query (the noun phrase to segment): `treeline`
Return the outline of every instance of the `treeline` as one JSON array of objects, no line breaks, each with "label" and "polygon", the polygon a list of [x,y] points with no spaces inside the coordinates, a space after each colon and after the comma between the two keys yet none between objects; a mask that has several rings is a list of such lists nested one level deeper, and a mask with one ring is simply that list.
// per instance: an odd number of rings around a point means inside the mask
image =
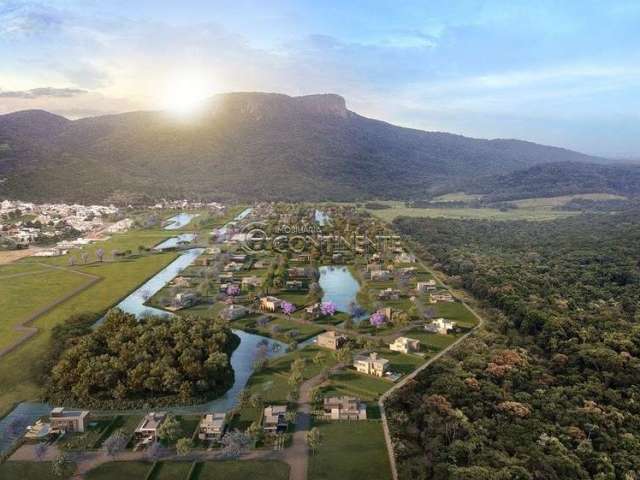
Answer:
[{"label": "treeline", "polygon": [[550,222],[503,222],[398,218],[394,227],[414,238],[431,257],[436,267],[448,274],[453,285],[470,291],[494,311],[485,330],[446,359],[434,365],[390,401],[391,423],[402,478],[422,479],[635,479],[640,471],[640,283],[640,211],[614,215],[586,215]]},{"label": "treeline", "polygon": [[75,338],[69,348],[61,354],[51,373],[46,399],[54,404],[75,405],[84,407],[118,409],[157,405],[183,404],[204,402],[225,392],[233,383],[234,373],[229,360],[231,352],[238,344],[237,338],[224,323],[197,316],[176,317],[171,319],[151,317],[140,320],[119,310],[112,310],[101,326],[87,334]]}]

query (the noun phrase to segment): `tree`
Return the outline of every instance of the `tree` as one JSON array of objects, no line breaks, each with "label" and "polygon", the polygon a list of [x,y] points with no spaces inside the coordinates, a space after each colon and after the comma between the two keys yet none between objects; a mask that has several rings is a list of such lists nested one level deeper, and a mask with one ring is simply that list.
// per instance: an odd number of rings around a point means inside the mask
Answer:
[{"label": "tree", "polygon": [[321,433],[317,427],[313,427],[311,430],[306,433],[306,442],[314,455],[321,444]]},{"label": "tree", "polygon": [[104,253],[105,255],[105,251],[103,248],[100,248],[96,249],[95,253],[98,261],[101,262],[103,261]]},{"label": "tree", "polygon": [[118,429],[110,436],[106,439],[103,445],[109,456],[114,457],[125,448],[128,442],[128,438],[122,429]]},{"label": "tree", "polygon": [[380,311],[376,311],[375,313],[371,315],[369,320],[371,325],[376,327],[380,327],[385,324],[387,319],[386,318],[385,314]]},{"label": "tree", "polygon": [[256,393],[251,396],[249,401],[252,407],[256,408],[257,409],[261,408],[263,404],[263,400],[262,396],[258,393]]},{"label": "tree", "polygon": [[65,453],[60,453],[52,463],[51,465],[52,473],[54,476],[62,478],[69,476],[74,468],[74,465]]},{"label": "tree", "polygon": [[179,422],[174,415],[168,415],[167,417],[158,430],[158,437],[165,442],[171,442],[176,440],[183,434],[182,429]]},{"label": "tree", "polygon": [[231,459],[240,457],[249,447],[252,441],[251,437],[247,434],[238,430],[234,430],[226,433],[222,438],[220,442],[222,446],[221,455],[224,458]]},{"label": "tree", "polygon": [[336,313],[337,309],[337,307],[335,303],[331,301],[326,301],[328,302],[322,302],[321,307],[320,305],[321,314],[324,316],[332,316]]},{"label": "tree", "polygon": [[41,442],[36,445],[35,449],[35,455],[37,460],[40,461],[44,460],[48,451],[48,444],[45,442]]},{"label": "tree", "polygon": [[295,311],[295,307],[292,303],[288,302],[284,301],[286,302],[282,302],[281,307],[283,313],[287,316],[291,316]]},{"label": "tree", "polygon": [[80,256],[83,264],[87,264],[88,262],[89,257],[88,253],[83,251],[84,252],[81,252]]},{"label": "tree", "polygon": [[193,442],[190,438],[181,438],[177,440],[176,445],[176,451],[177,455],[182,456],[186,456],[192,452],[193,448]]}]

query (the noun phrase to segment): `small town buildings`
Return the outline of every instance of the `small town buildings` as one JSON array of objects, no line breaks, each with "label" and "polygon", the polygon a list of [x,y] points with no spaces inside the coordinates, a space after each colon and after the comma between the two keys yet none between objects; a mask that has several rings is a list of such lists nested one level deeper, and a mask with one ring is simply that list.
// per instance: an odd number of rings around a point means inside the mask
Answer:
[{"label": "small town buildings", "polygon": [[294,267],[287,269],[287,277],[290,279],[304,279],[308,278],[308,274],[307,269],[306,269],[302,267]]},{"label": "small town buildings", "polygon": [[330,349],[331,350],[337,350],[343,347],[347,341],[347,336],[337,334],[335,331],[331,330],[318,335],[316,342],[318,346]]},{"label": "small town buildings", "polygon": [[238,272],[242,269],[244,264],[233,261],[230,262],[224,266],[224,271],[227,272]]},{"label": "small town buildings", "polygon": [[56,407],[50,412],[49,421],[51,431],[70,432],[84,432],[89,414],[89,411],[83,410],[67,410],[62,407]]},{"label": "small town buildings", "polygon": [[279,309],[283,302],[282,300],[276,297],[272,296],[268,296],[260,298],[260,309],[264,311],[274,312]]},{"label": "small town buildings", "polygon": [[211,413],[203,415],[198,428],[198,438],[203,441],[217,441],[223,436],[225,427],[225,421],[226,415],[223,413],[217,412],[219,413]]},{"label": "small town buildings", "polygon": [[231,321],[239,319],[244,317],[249,314],[249,309],[241,305],[235,304],[231,304],[225,308],[220,312],[220,316],[225,319]]},{"label": "small town buildings", "polygon": [[366,403],[362,402],[357,398],[349,396],[342,396],[340,397],[332,397],[324,398],[323,403],[323,415],[326,420],[336,420],[340,421],[353,420],[367,420],[367,408]]},{"label": "small town buildings", "polygon": [[382,263],[377,262],[367,263],[367,271],[370,272],[378,271],[383,270],[383,266]]},{"label": "small town buildings", "polygon": [[166,412],[151,412],[144,417],[134,432],[134,436],[137,442],[137,446],[145,446],[154,443],[158,440],[158,431],[161,426],[166,420],[167,416]]},{"label": "small town buildings", "polygon": [[191,281],[190,277],[178,276],[171,282],[174,286],[183,288],[187,288],[191,286]]},{"label": "small town buildings", "polygon": [[267,259],[259,259],[253,264],[253,268],[259,269],[268,268],[271,264],[271,262]]},{"label": "small town buildings", "polygon": [[263,281],[263,279],[259,277],[255,276],[246,276],[248,277],[243,277],[241,282],[242,286],[242,287],[247,288],[249,287],[258,288],[262,285]]},{"label": "small town buildings", "polygon": [[434,290],[436,286],[436,281],[432,279],[429,279],[431,280],[417,282],[416,287],[416,291],[419,293],[426,293],[427,291]]},{"label": "small town buildings", "polygon": [[286,419],[287,405],[271,405],[264,408],[262,422],[263,430],[267,433],[281,433],[285,432],[288,426],[288,423]]},{"label": "small town buildings", "polygon": [[341,253],[336,253],[332,254],[332,263],[336,264],[343,263],[344,261],[344,255]]},{"label": "small town buildings", "polygon": [[416,258],[413,254],[405,253],[407,252],[402,252],[402,253],[398,255],[394,258],[394,262],[397,264],[410,263],[414,263],[416,262]]},{"label": "small town buildings", "polygon": [[197,264],[201,266],[211,266],[214,261],[214,259],[210,257],[204,256],[202,256],[197,259]]},{"label": "small town buildings", "polygon": [[431,333],[437,333],[442,335],[446,335],[447,333],[455,327],[455,322],[447,320],[443,318],[438,318],[424,326],[425,330]]},{"label": "small town buildings", "polygon": [[391,273],[387,270],[375,270],[370,272],[370,277],[372,281],[386,281],[390,279],[391,277]]},{"label": "small town buildings", "polygon": [[400,291],[395,289],[389,288],[388,288],[379,292],[377,296],[379,300],[398,300],[400,297]]},{"label": "small town buildings", "polygon": [[305,312],[311,316],[313,318],[318,318],[322,313],[321,308],[321,304],[319,303],[315,303],[315,304],[305,307]]},{"label": "small town buildings", "polygon": [[197,294],[190,292],[178,292],[174,298],[174,306],[178,308],[187,308],[196,304],[198,300]]},{"label": "small town buildings", "polygon": [[455,300],[451,294],[447,291],[442,291],[438,292],[434,292],[430,293],[429,303],[434,304],[440,302],[454,302]]},{"label": "small town buildings", "polygon": [[353,366],[355,367],[358,372],[380,377],[383,377],[389,368],[389,361],[383,358],[379,358],[377,352],[373,352],[368,355],[360,355],[355,358]]},{"label": "small town buildings", "polygon": [[399,352],[407,354],[420,351],[420,342],[419,340],[406,337],[398,337],[389,346],[389,350]]},{"label": "small town buildings", "polygon": [[245,254],[234,254],[231,256],[231,260],[234,262],[240,263],[244,264],[247,258],[247,255]]},{"label": "small town buildings", "polygon": [[286,290],[297,291],[302,290],[306,287],[305,286],[303,282],[299,280],[290,280],[285,282],[285,288]]}]

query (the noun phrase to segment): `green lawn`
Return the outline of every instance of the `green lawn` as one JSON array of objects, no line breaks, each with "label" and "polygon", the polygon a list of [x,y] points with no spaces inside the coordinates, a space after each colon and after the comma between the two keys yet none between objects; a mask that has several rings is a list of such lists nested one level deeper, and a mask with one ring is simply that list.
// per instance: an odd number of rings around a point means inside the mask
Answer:
[{"label": "green lawn", "polygon": [[26,320],[48,306],[54,303],[69,293],[90,282],[90,278],[80,274],[72,272],[25,264],[17,264],[12,271],[18,267],[29,274],[20,276],[4,278],[0,277],[0,313],[0,348],[6,347],[22,337],[24,333],[15,330],[15,326]]},{"label": "green lawn", "polygon": [[424,329],[418,328],[413,330],[408,331],[405,336],[419,340],[421,343],[422,349],[432,353],[436,353],[450,345],[464,334],[451,334],[443,335],[426,332]]},{"label": "green lawn", "polygon": [[151,480],[187,480],[187,475],[192,466],[192,462],[160,462],[154,473],[151,477]]},{"label": "green lawn", "polygon": [[385,349],[379,349],[377,351],[380,357],[390,360],[391,365],[390,370],[394,372],[402,373],[403,375],[411,372],[417,368],[421,364],[425,362],[425,358],[417,355],[404,354],[400,352],[392,351]]},{"label": "green lawn", "polygon": [[111,462],[100,465],[94,469],[89,471],[85,476],[85,480],[144,480],[152,465],[151,463],[138,461],[133,461],[127,462],[123,461],[121,462]]},{"label": "green lawn", "polygon": [[433,305],[427,305],[430,307],[434,307],[437,313],[437,317],[443,317],[449,320],[454,320],[458,326],[468,328],[474,327],[478,321],[471,311],[459,302],[444,302]]},{"label": "green lawn", "polygon": [[391,474],[385,442],[381,423],[376,421],[361,421],[357,422],[339,422],[323,423],[318,426],[321,433],[321,444],[316,454],[310,456],[308,476],[308,480],[386,480],[391,479]]},{"label": "green lawn", "polygon": [[283,462],[275,461],[220,461],[218,462],[207,462],[197,465],[194,480],[288,480],[289,476],[289,466]]},{"label": "green lawn", "polygon": [[[256,320],[259,316],[253,315],[233,322],[233,327],[265,336],[275,338],[284,342],[289,342],[291,339],[287,332],[296,331],[299,333],[294,339],[300,342],[317,335],[325,331],[321,326],[312,324],[301,323],[294,320],[278,317],[273,319],[263,327],[256,325]],[[273,328],[276,324],[278,328],[277,332],[274,332]]]},{"label": "green lawn", "polygon": [[[87,313],[100,314],[116,303],[175,258],[175,253],[145,255],[135,259],[76,267],[80,271],[88,272],[103,279],[36,320],[31,324],[39,329],[39,333],[15,350],[0,358],[0,383],[3,387],[0,391],[0,416],[4,413],[16,402],[37,398],[41,390],[41,383],[38,379],[38,362],[48,348],[51,329],[64,321],[73,314]],[[22,298],[29,298],[31,291],[27,290],[22,293]],[[39,288],[48,289],[52,285],[42,284]],[[139,235],[135,235],[136,243],[140,240]]]},{"label": "green lawn", "polygon": [[359,373],[352,369],[348,369],[331,374],[329,378],[330,387],[343,394],[352,395],[360,398],[364,400],[376,400],[380,395],[393,386],[393,382],[381,378]]},{"label": "green lawn", "polygon": [[55,476],[52,472],[51,462],[34,462],[8,461],[0,464],[0,478],[3,480],[60,480],[66,478],[71,478],[71,475],[63,477]]}]

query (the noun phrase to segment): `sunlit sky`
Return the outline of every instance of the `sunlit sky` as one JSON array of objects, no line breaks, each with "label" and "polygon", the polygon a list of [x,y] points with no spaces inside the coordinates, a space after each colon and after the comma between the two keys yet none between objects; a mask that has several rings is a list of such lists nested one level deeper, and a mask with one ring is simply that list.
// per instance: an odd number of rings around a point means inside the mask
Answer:
[{"label": "sunlit sky", "polygon": [[177,108],[216,93],[232,91],[272,91],[295,95],[330,92],[344,95],[351,111],[405,126],[483,137],[521,138],[602,155],[640,157],[640,1],[462,1],[323,1],[247,1],[184,0],[169,2],[146,0],[63,0],[44,2],[0,1],[0,113],[39,107],[71,118],[141,109]]}]

